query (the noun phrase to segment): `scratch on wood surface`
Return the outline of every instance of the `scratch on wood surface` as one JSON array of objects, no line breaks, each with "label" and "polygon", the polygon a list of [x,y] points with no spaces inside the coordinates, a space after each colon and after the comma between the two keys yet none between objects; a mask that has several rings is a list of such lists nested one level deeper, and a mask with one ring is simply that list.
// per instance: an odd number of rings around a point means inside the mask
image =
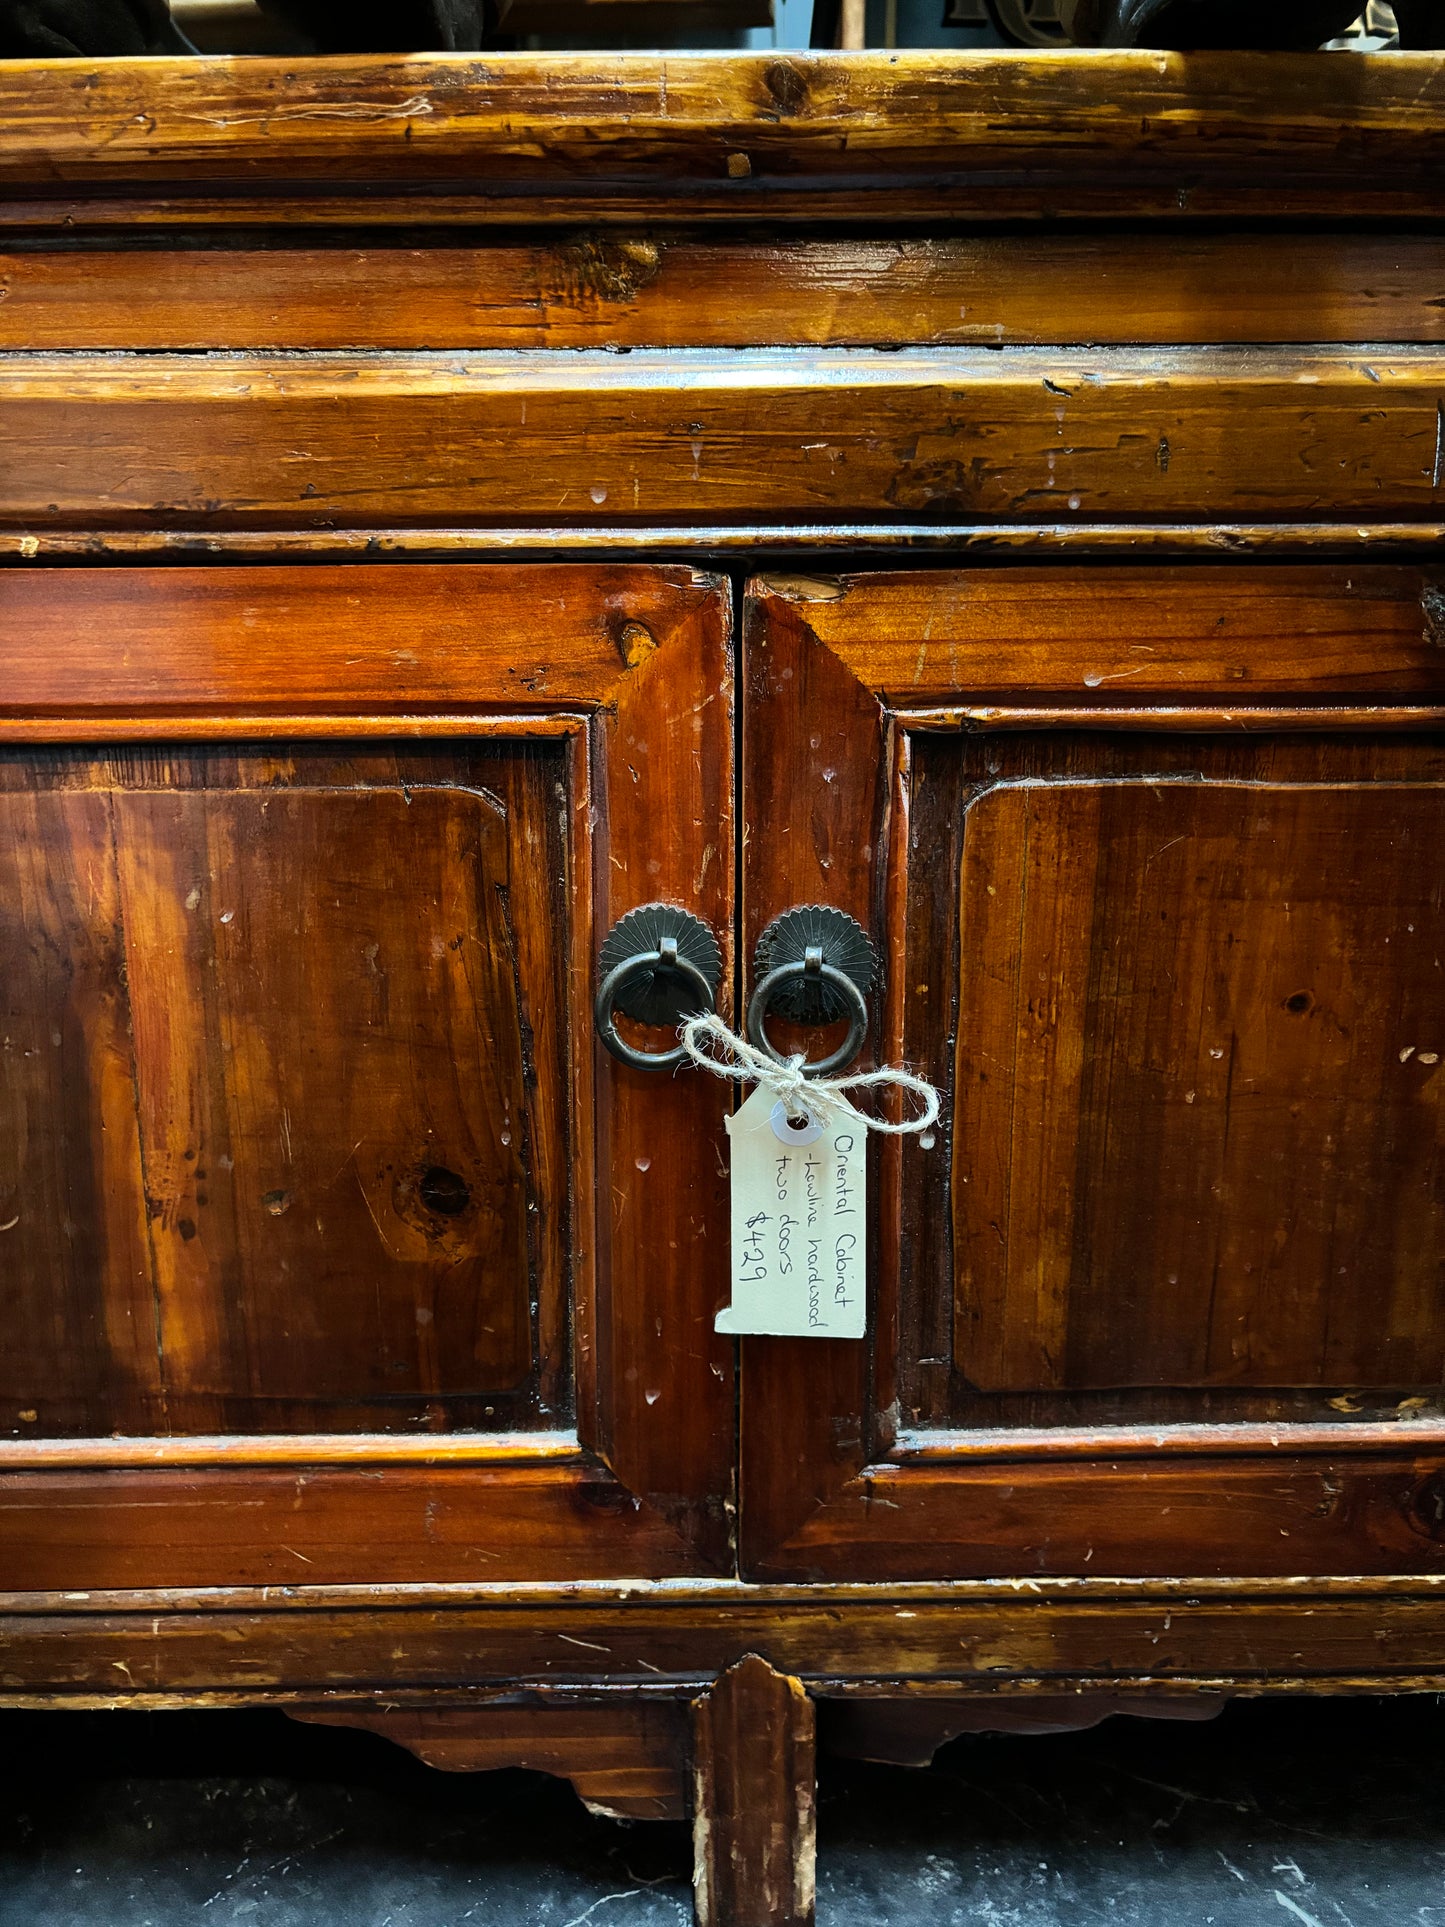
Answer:
[{"label": "scratch on wood surface", "polygon": [[246,126],[270,127],[275,124],[311,120],[356,120],[380,122],[411,119],[435,113],[435,109],[428,96],[419,93],[391,106],[360,103],[330,103],[308,106],[277,107],[259,115],[228,117],[198,115],[182,116],[204,125],[224,129]]}]

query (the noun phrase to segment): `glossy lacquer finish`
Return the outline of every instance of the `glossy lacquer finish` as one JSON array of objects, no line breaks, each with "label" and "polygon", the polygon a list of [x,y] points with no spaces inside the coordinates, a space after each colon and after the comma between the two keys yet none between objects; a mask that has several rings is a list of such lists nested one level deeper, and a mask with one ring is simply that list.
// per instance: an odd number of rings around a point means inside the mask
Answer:
[{"label": "glossy lacquer finish", "polygon": [[[556,745],[533,756],[439,753],[424,746],[370,769],[363,754],[113,758],[7,753],[1,819],[11,1060],[10,1115],[31,1121],[2,1205],[15,1222],[6,1250],[23,1293],[4,1359],[9,1430],[25,1435],[413,1428],[430,1422],[490,1427],[568,1419],[565,1134],[560,1066],[526,1086],[522,1009],[560,1007],[559,958],[539,946],[566,872],[551,791],[566,773]],[[520,908],[527,977],[506,915]],[[542,1219],[532,1285],[529,1220]]]},{"label": "glossy lacquer finish", "polygon": [[[0,69],[0,1700],[21,1705],[271,1705],[380,1732],[445,1770],[520,1765],[563,1774],[602,1812],[694,1818],[698,1918],[709,1927],[805,1927],[813,1912],[815,1747],[915,1762],[955,1731],[1213,1711],[1231,1693],[1445,1688],[1445,982],[1445,442],[1443,58],[1140,54],[55,61]],[[862,1343],[718,1338],[728,1287],[725,1084],[623,1067],[593,1041],[597,953],[619,917],[658,900],[700,917],[720,945],[722,1016],[745,1010],[761,930],[796,904],[833,904],[867,929],[881,959],[862,1064],[909,1062],[943,1094],[936,1137],[872,1147],[869,1336]],[[842,1036],[775,1029],[817,1056]]]},{"label": "glossy lacquer finish", "polygon": [[[945,1094],[945,1126],[932,1149],[892,1144],[879,1156],[873,1348],[749,1342],[744,1370],[744,1547],[753,1570],[802,1578],[857,1568],[914,1578],[985,1573],[1427,1569],[1439,1564],[1428,1480],[1409,1430],[1445,1398],[1445,1142],[1439,1101],[1445,1078],[1445,753],[1431,583],[1410,571],[1178,570],[879,577],[755,585],[749,605],[745,775],[749,931],[786,899],[822,895],[872,924],[888,966],[876,1051],[924,1070]],[[1330,1445],[1330,1426],[1365,1418],[1375,1431]],[[796,1452],[751,1449],[781,1425]],[[1414,701],[1361,702],[1383,683]]]},{"label": "glossy lacquer finish", "polygon": [[1254,1403],[1318,1410],[1438,1393],[1445,1353],[1445,1164],[1434,1073],[1445,1053],[1445,913],[1437,867],[1445,757],[1412,744],[1156,742],[1142,736],[1119,755],[1113,742],[1070,754],[1020,736],[1005,757],[978,746],[979,789],[961,810],[954,1185],[953,1415],[964,1418],[970,1392],[1096,1395],[1109,1415],[1161,1416],[1148,1394],[1166,1387],[1165,1409],[1223,1412]]},{"label": "glossy lacquer finish", "polygon": [[[7,1325],[0,1388],[12,1470],[0,1480],[0,1540],[6,1584],[33,1587],[686,1571],[725,1558],[731,1440],[728,1351],[708,1331],[715,1292],[708,1236],[719,1098],[649,1081],[593,1051],[588,988],[598,930],[637,900],[685,895],[729,943],[728,591],[693,573],[559,569],[476,575],[437,571],[28,574],[7,577],[6,683],[17,738],[0,756],[0,928],[6,956],[3,1161]],[[79,742],[26,747],[36,729]],[[723,720],[699,740],[699,703]],[[656,1159],[655,1198],[635,1207]]]}]

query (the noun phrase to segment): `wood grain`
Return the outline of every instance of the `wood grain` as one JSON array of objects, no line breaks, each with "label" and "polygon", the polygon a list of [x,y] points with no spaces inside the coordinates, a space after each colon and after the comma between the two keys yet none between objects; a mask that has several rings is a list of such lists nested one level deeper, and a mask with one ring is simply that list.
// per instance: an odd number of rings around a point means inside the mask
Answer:
[{"label": "wood grain", "polygon": [[9,458],[0,479],[0,521],[23,528],[184,520],[191,526],[492,524],[631,522],[1015,520],[1344,517],[1438,519],[1445,473],[1439,404],[1445,361],[1434,347],[1405,346],[1367,355],[1345,349],[908,349],[886,356],[848,349],[723,351],[486,355],[150,356],[123,363],[91,356],[12,356],[0,370],[0,425]]},{"label": "wood grain", "polygon": [[[602,1289],[594,1365],[598,1395],[597,1445],[619,1477],[677,1524],[713,1570],[732,1570],[735,1421],[734,1347],[712,1328],[716,1311],[728,1299],[727,1204],[724,1118],[731,1100],[722,1082],[687,1069],[675,1075],[632,1069],[605,1052],[592,1035],[590,971],[576,980],[575,1034],[593,1044],[598,1106],[596,1245]],[[594,804],[604,834],[591,885],[597,938],[630,909],[657,900],[681,905],[702,919],[718,940],[723,966],[716,1006],[726,1021],[731,1012],[736,900],[733,648],[729,587],[717,578],[696,577],[687,617],[661,648],[646,627],[627,632],[636,659],[611,708],[597,717],[593,736]],[[636,1040],[648,1050],[671,1048],[675,1037],[642,1031]]]},{"label": "wood grain", "polygon": [[[108,1285],[103,1314],[120,1341],[97,1383],[87,1377],[85,1323],[51,1317],[16,1329],[5,1348],[3,1427],[15,1435],[123,1429],[231,1430],[527,1421],[545,1414],[565,1349],[565,1232],[560,1065],[538,1101],[524,1088],[522,1010],[506,904],[531,909],[530,865],[543,871],[538,916],[548,918],[558,852],[547,852],[555,771],[542,758],[428,759],[379,772],[356,760],[159,756],[149,768],[60,756],[48,776],[14,752],[0,768],[2,801],[34,816],[34,846],[62,870],[85,864],[65,833],[78,811],[99,812],[105,869],[77,953],[118,942],[118,1005],[134,1055],[127,1106],[131,1159],[108,1146],[97,1170],[70,1120],[105,1095],[106,1032],[80,1033],[61,1102],[30,1120],[41,1167],[8,1187],[22,1239],[42,1234],[56,1187],[91,1169],[94,1200],[59,1217],[105,1249],[129,1221],[146,1225],[144,1313],[123,1277]],[[39,983],[15,1015],[27,1029],[66,1028],[64,991]],[[137,1324],[152,1355],[150,1398],[138,1414],[131,1389]],[[534,1279],[528,1226],[539,1213],[558,1224],[546,1266]],[[58,935],[27,917],[14,953],[43,958]],[[551,1360],[535,1357],[530,1300],[545,1301]],[[50,1269],[37,1251],[21,1279],[44,1293]],[[546,963],[525,982],[534,1003],[551,997]],[[23,1108],[3,1132],[7,1144],[26,1140]]]},{"label": "wood grain", "polygon": [[131,1028],[110,798],[94,790],[65,793],[0,793],[0,955],[5,959],[0,1020],[0,1255],[6,1335],[0,1350],[0,1428],[35,1429],[44,1408],[48,1428],[140,1426],[155,1411],[162,1381],[144,1189],[136,1180],[141,1158],[135,1095],[136,1057]]},{"label": "wood grain", "polygon": [[964,837],[954,1213],[957,1259],[956,1365],[964,1380],[986,1390],[1213,1385],[1437,1388],[1445,1371],[1445,1144],[1431,1068],[1445,1055],[1445,908],[1434,858],[1445,819],[1445,789],[1436,784],[1279,784],[1201,779],[1197,755],[1187,776],[1156,769],[1143,780],[997,785],[969,803]]},{"label": "wood grain", "polygon": [[[1348,1454],[1396,1454],[1403,1443],[1420,1454],[1445,1449],[1445,1421],[1409,1401],[1387,1418],[1339,1415],[1287,1423],[1252,1421],[1146,1424],[1110,1423],[1106,1436],[1109,1462],[1129,1459],[1218,1457],[1222,1451],[1241,1458],[1277,1457],[1286,1452],[1291,1459]],[[898,1463],[945,1463],[964,1460],[1019,1463],[1078,1461],[1097,1456],[1101,1443],[1100,1428],[1057,1425],[950,1428],[938,1426],[899,1430],[888,1456]]]},{"label": "wood grain", "polygon": [[[1162,1424],[1386,1418],[1439,1398],[1438,1350],[1392,1293],[1419,1307],[1429,1303],[1438,1232],[1412,1247],[1410,1230],[1440,1209],[1430,1064],[1416,1071],[1418,1094],[1397,1083],[1422,1047],[1379,1037],[1377,1024],[1436,1006],[1434,953],[1413,953],[1411,923],[1428,930],[1439,918],[1437,879],[1427,860],[1401,889],[1419,907],[1362,938],[1352,919],[1379,915],[1374,885],[1422,834],[1432,848],[1441,760],[1437,724],[1412,739],[1373,731],[1368,710],[1349,728],[1323,710],[1316,732],[1173,730],[1156,736],[1094,716],[1084,734],[1058,713],[1038,736],[914,736],[910,891],[889,928],[896,978],[909,986],[903,1054],[953,1089],[957,1061],[969,1066],[936,1157],[905,1160],[907,1219],[913,1227],[900,1335],[903,1427]],[[1028,813],[1073,796],[1076,778],[1108,808],[1222,807],[1279,797],[1286,811],[1319,801],[1333,828],[1297,878],[1288,845],[1248,835],[1249,816],[1136,925],[1120,899],[1085,932],[1069,905],[1085,900],[1129,844],[1121,819],[1095,846],[1102,872],[1075,846],[1044,858],[1060,865],[1053,894],[1040,888],[1035,965],[1011,1015],[1008,1041],[986,1039],[1023,926],[995,923],[996,951],[982,935],[1002,898],[1017,897],[1021,848],[999,849],[975,871],[962,857],[974,802]],[[1104,1263],[1118,1283],[1110,1366],[1091,1387],[999,1392],[984,1331],[1001,1329],[960,1278],[1000,1279],[1010,1191],[1037,1238],[1029,1286],[1016,1273],[1005,1320],[1025,1346],[1064,1319],[1070,1269]],[[1132,941],[1168,945],[1177,903],[1214,953],[1229,1037],[1188,1042],[1192,967],[1181,952],[1156,980]],[[1065,1095],[1122,1109],[1078,1165],[1049,1128],[1021,1132],[1015,1148],[1034,1173],[1000,1162],[1010,1101],[1027,1106],[1041,1076],[1050,1088],[1050,1118],[1070,1115]],[[1166,1200],[1169,1128],[1155,1103],[1172,1089],[1179,1119],[1199,1122],[1192,1202],[1176,1221]],[[1344,977],[1320,1007],[1305,981],[1270,992],[1272,960],[1326,971],[1338,940]],[[1145,893],[1191,850],[1182,822],[1142,851],[1134,875]],[[1266,1054],[1225,1079],[1240,1116],[1218,1137],[1218,1065],[1268,1035]],[[1162,1026],[1130,1099],[1127,1037],[1152,1009]],[[1295,1054],[1296,1032],[1274,1028],[1339,1006],[1341,1025]],[[1079,948],[1121,961],[1122,976],[1084,966],[1090,1018],[1078,1026]],[[1092,1187],[1125,1143],[1133,1144],[1132,1191]],[[1298,1083],[1265,1139],[1249,1139],[1252,1108]],[[1413,1361],[1397,1350],[1390,1383],[1371,1375],[1407,1329],[1422,1339]],[[1175,1337],[1151,1364],[1151,1318],[1167,1304]],[[1150,1239],[1172,1221],[1187,1259],[1164,1262]],[[1203,1071],[1172,1086],[1171,1054],[1196,1048]],[[1135,1204],[1145,1213],[1127,1258],[1111,1240]],[[1359,1136],[1343,1120],[1371,1088],[1379,1109]],[[1204,1347],[1192,1372],[1174,1345],[1188,1330]],[[1133,1139],[1123,1118],[1139,1104],[1153,1123]],[[1408,1141],[1376,1166],[1375,1149],[1400,1130]],[[1382,1293],[1395,1307],[1384,1322],[1361,1310]],[[1372,962],[1347,966],[1352,942],[1362,940]],[[1303,954],[1291,949],[1293,929],[1315,933]],[[1384,837],[1378,857],[1357,861],[1373,835]],[[973,906],[965,929],[960,879]]]},{"label": "wood grain", "polygon": [[456,711],[463,716],[574,713],[605,705],[629,673],[624,630],[660,645],[714,594],[708,579],[687,568],[568,564],[499,569],[383,564],[373,568],[85,569],[0,571],[0,714],[24,724],[37,714],[135,718],[143,729],[188,712],[212,718],[237,709],[252,716],[310,710],[326,715]]},{"label": "wood grain", "polygon": [[[887,786],[880,770],[884,741],[880,707],[831,651],[815,642],[798,609],[784,602],[765,606],[754,591],[746,600],[743,655],[746,682],[742,705],[743,905],[744,994],[751,994],[756,941],[772,919],[798,904],[831,904],[868,928],[874,924],[886,834]],[[739,1436],[741,1571],[750,1575],[758,1553],[782,1539],[864,1462],[870,1432],[868,1347],[850,1341],[750,1338],[742,1340]],[[777,1027],[778,1039],[813,1056],[842,1039],[806,1029],[791,1038]],[[856,1069],[868,1065],[871,1039]]]},{"label": "wood grain", "polygon": [[[308,791],[280,795],[143,793],[119,799],[117,831],[146,1173],[168,1394],[187,1411],[236,1396],[304,1402],[514,1391],[531,1366],[520,1018],[500,908],[508,883],[506,814],[490,798],[456,791]],[[203,1420],[207,1430],[238,1422],[223,1402]],[[451,912],[449,930],[421,913],[433,903]]]},{"label": "wood grain", "polygon": [[[1445,1688],[1439,1063],[1445,601],[1441,206],[1445,58],[912,55],[17,63],[0,71],[0,941],[0,1356],[0,1696],[16,1703],[274,1703],[369,1723],[452,1767],[525,1758],[634,1813],[678,1810],[684,1723],[696,1717],[705,1908],[796,1922],[809,1914],[810,1691],[934,1701],[930,1732],[989,1694],[1036,1713],[1069,1694]],[[862,1347],[746,1342],[741,1389],[711,1320],[725,1293],[723,1087],[626,1071],[592,1046],[592,963],[610,921],[659,897],[699,912],[722,944],[727,1014],[764,921],[797,901],[834,901],[872,929],[883,957],[871,1051],[921,1067],[949,1098],[937,1145],[878,1156],[872,1339]],[[730,585],[658,554],[776,568],[748,597],[736,704]],[[893,547],[935,567],[841,575]]]},{"label": "wood grain", "polygon": [[1165,1451],[1152,1461],[1111,1462],[1103,1427],[1092,1460],[1022,1469],[1016,1465],[874,1466],[816,1510],[784,1546],[757,1556],[756,1576],[829,1582],[869,1570],[882,1579],[1045,1574],[1266,1576],[1304,1574],[1445,1571],[1445,1545],[1436,1522],[1436,1502],[1445,1486],[1445,1464],[1437,1453],[1413,1454],[1404,1440],[1398,1456],[1289,1460],[1287,1427],[1277,1454],[1173,1462]]},{"label": "wood grain", "polygon": [[591,1813],[607,1818],[683,1820],[687,1814],[686,1758],[688,1750],[687,1715],[680,1701],[653,1700],[599,1705],[528,1704],[474,1709],[442,1706],[412,1710],[292,1710],[292,1717],[311,1723],[361,1728],[403,1746],[429,1766],[446,1772],[466,1772],[515,1767],[567,1778]]},{"label": "wood grain", "polygon": [[602,1579],[624,1574],[659,1576],[700,1570],[700,1563],[669,1524],[597,1464],[544,1462],[489,1466],[264,1466],[236,1469],[135,1468],[101,1473],[83,1470],[14,1472],[0,1480],[0,1573],[15,1590],[261,1585],[403,1583],[421,1576],[440,1582]]},{"label": "wood grain", "polygon": [[1445,691],[1445,654],[1427,610],[1437,577],[1431,570],[1365,565],[1112,566],[1105,570],[1022,567],[855,574],[759,580],[758,590],[782,618],[784,606],[890,709],[968,708],[991,696],[1064,697],[1079,706],[1158,704],[1211,696],[1242,706],[1288,694],[1311,697],[1437,695]]},{"label": "wood grain", "polygon": [[[1432,1093],[1438,1046],[1408,1092],[1395,1083],[1421,1046],[1383,1033],[1439,1007],[1437,832],[1439,731],[1372,733],[1370,703],[1331,713],[1350,689],[1438,674],[1430,580],[1387,573],[1121,569],[760,580],[750,607],[744,734],[749,887],[771,904],[831,900],[873,925],[884,958],[887,1049],[957,1095],[934,1152],[890,1152],[902,1176],[898,1224],[879,1215],[875,1357],[855,1346],[844,1361],[756,1340],[743,1362],[744,1569],[752,1576],[818,1580],[1014,1571],[1303,1571],[1335,1557],[1358,1570],[1424,1561],[1433,1449],[1353,1467],[1346,1447],[1293,1456],[1294,1421],[1432,1409],[1444,1350],[1433,1325],[1443,1187]],[[1227,732],[1219,710],[1153,735],[1132,686],[1124,728],[1111,731],[1097,689],[1117,673],[1162,690],[1294,687],[1288,730]],[[1217,996],[1247,1057],[1232,1102],[1284,1106],[1262,1135],[1216,1129],[1213,1047],[1189,1013]],[[1211,1420],[1246,1424],[1229,1471],[1138,1437],[1123,1468],[1110,1461],[1110,1425]],[[1053,675],[1060,690],[1041,729],[1011,710],[999,735],[963,696],[994,680],[1032,690]],[[1118,814],[1091,844],[1031,833],[1065,795]],[[1067,1280],[1099,1264],[1115,1282],[1107,1314],[1088,1339],[1067,1308]],[[1069,1456],[1011,1461],[1009,1425],[1073,1427]],[[1168,946],[1176,922],[1205,946],[1150,973],[1131,945]],[[977,1455],[926,1450],[934,1426],[991,1428]],[[854,824],[855,858],[840,876],[818,867],[836,817]],[[998,1163],[996,1120],[1014,1102],[1029,1112],[1008,1171]],[[1149,902],[1139,917],[1096,894],[1101,875],[1133,878]],[[1030,1227],[1029,1252],[1005,1281],[1010,1195]],[[1138,841],[1126,824],[1135,795],[1147,819],[1179,803],[1181,822]],[[1033,1389],[1001,1393],[1011,1372],[994,1343],[1028,1353]],[[1327,1039],[1274,1033],[1314,1011],[1338,1016]],[[913,1446],[898,1465],[873,1464],[901,1418]],[[1087,1397],[1067,1384],[1071,1364],[1102,1343]],[[803,841],[761,826],[796,821],[800,789],[815,826]],[[1222,810],[1218,834],[1193,845],[1193,810]],[[1092,1149],[1058,1120],[1106,1115]],[[994,808],[1010,818],[996,839],[971,833]],[[1060,1024],[1078,986],[1088,1023]],[[986,1314],[970,1282],[997,1280]],[[1192,1067],[1176,1089],[1169,1066],[1179,1051]],[[879,1213],[893,1195],[880,1161]],[[1191,1145],[1171,1164],[1172,1129]]]},{"label": "wood grain", "polygon": [[[5,1417],[16,1440],[123,1427],[269,1437],[250,1463],[285,1465],[276,1435],[294,1427],[327,1435],[321,1460],[357,1468],[332,1486],[318,1551],[284,1534],[295,1558],[359,1575],[387,1568],[381,1542],[369,1568],[368,1433],[409,1424],[539,1428],[538,1467],[555,1458],[556,1424],[571,1417],[629,1482],[620,1486],[580,1456],[533,1492],[519,1464],[462,1455],[472,1532],[503,1571],[573,1557],[634,1571],[727,1561],[732,1398],[730,1349],[711,1334],[722,1256],[704,1246],[724,1098],[595,1071],[589,996],[597,925],[659,894],[702,910],[728,946],[733,882],[726,590],[691,571],[563,569],[489,571],[61,573],[7,579],[11,662],[37,671],[9,681],[11,731],[62,730],[70,697],[89,695],[100,734],[224,735],[226,710],[259,724],[264,749],[12,750],[8,803],[33,811],[32,791],[73,815],[95,789],[110,811],[100,850],[116,873],[129,1119],[142,1130],[125,1181],[106,1190],[112,1213],[132,1200],[157,1249],[146,1326],[153,1390],[138,1404],[116,1352],[98,1389],[84,1375],[90,1299],[70,1310],[65,1395],[35,1379],[45,1326],[11,1364],[24,1378]],[[146,1554],[203,1571],[206,1534],[224,1570],[226,1491],[183,1455],[154,1463]],[[17,1569],[110,1558],[62,1508],[57,1541],[21,1522],[10,1554]],[[613,1158],[634,1184],[655,1163],[657,1196],[648,1212],[614,1211]],[[436,919],[461,919],[486,952],[471,965]],[[305,712],[309,691],[327,701],[295,744],[276,722]],[[426,696],[444,685],[465,709],[452,733]],[[390,685],[397,741],[367,695]],[[124,1312],[123,1281],[103,1284],[107,1316]],[[396,1502],[422,1543],[424,1521],[402,1488]],[[219,1473],[249,1461],[233,1447],[206,1460]],[[314,742],[329,718],[346,747]],[[50,1151],[62,1170],[79,1128]],[[86,643],[95,673],[75,682]]]},{"label": "wood grain", "polygon": [[1445,342],[1445,246],[1434,233],[1081,232],[742,238],[649,227],[632,233],[602,229],[541,244],[503,238],[477,245],[202,246],[0,253],[0,347],[8,350],[425,349],[653,348],[1100,343]]},{"label": "wood grain", "polygon": [[1385,62],[1256,55],[1034,54],[965,62],[927,51],[846,56],[636,57],[606,55],[367,57],[311,62],[211,59],[9,64],[0,87],[0,177],[19,201],[42,202],[61,191],[130,184],[172,202],[227,183],[245,188],[250,221],[263,194],[305,179],[344,202],[346,187],[427,185],[462,187],[472,216],[489,205],[594,205],[619,197],[630,211],[659,194],[735,217],[869,197],[881,205],[974,205],[997,213],[1152,208],[1172,214],[1240,207],[1275,215],[1306,207],[1338,216],[1372,207],[1416,207],[1430,215],[1441,163],[1439,55],[1407,53]]},{"label": "wood grain", "polygon": [[32,1471],[54,1468],[79,1468],[100,1471],[141,1466],[188,1467],[361,1463],[463,1464],[496,1465],[514,1461],[584,1461],[574,1430],[517,1432],[458,1433],[417,1436],[345,1433],[181,1435],[169,1438],[112,1436],[102,1438],[0,1439],[0,1468]]},{"label": "wood grain", "polygon": [[574,1701],[622,1687],[645,1696],[697,1693],[750,1652],[817,1691],[998,1693],[1010,1700],[1110,1684],[1160,1695],[1241,1686],[1252,1692],[1440,1690],[1445,1678],[1445,1619],[1440,1580],[1348,1578],[1001,1581],[956,1585],[841,1584],[828,1588],[663,1583],[581,1591],[574,1585],[429,1595],[423,1586],[397,1597],[367,1588],[341,1601],[302,1585],[244,1597],[141,1593],[132,1600],[34,1595],[0,1619],[0,1698],[12,1705],[53,1693],[57,1704],[174,1704],[217,1694],[230,1704],[349,1693],[374,1711],[378,1680],[390,1695],[494,1696],[545,1687]]},{"label": "wood grain", "polygon": [[778,1673],[762,1658],[749,1654],[731,1667],[693,1707],[695,1910],[698,1927],[727,1927],[746,1921],[754,1927],[813,1927],[816,1871],[815,1714],[801,1681]]}]

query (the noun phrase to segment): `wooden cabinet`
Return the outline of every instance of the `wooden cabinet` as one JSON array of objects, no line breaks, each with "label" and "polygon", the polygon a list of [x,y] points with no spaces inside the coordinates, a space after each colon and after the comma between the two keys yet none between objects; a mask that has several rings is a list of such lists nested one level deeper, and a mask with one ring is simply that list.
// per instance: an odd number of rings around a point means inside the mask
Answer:
[{"label": "wooden cabinet", "polygon": [[[589,57],[0,66],[0,1704],[265,1705],[384,1732],[441,1767],[542,1766],[608,1812],[696,1816],[704,1927],[799,1927],[810,1917],[816,1745],[915,1759],[962,1727],[1211,1707],[1230,1692],[1445,1690],[1445,621],[1440,58]],[[943,1097],[934,1134],[872,1145],[865,1339],[728,1338],[728,1086],[617,1061],[593,1028],[603,943],[626,914],[657,903],[694,916],[717,945],[719,1014],[743,1020],[766,927],[799,905],[846,912],[878,953],[861,1066],[912,1064]],[[843,1033],[776,1028],[815,1058]]]}]

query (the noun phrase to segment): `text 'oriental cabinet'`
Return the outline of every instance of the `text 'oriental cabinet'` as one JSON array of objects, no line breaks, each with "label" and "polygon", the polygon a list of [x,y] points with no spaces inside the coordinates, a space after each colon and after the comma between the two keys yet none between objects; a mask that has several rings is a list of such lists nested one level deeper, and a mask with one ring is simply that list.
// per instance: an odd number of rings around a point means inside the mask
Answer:
[{"label": "text 'oriental cabinet'", "polygon": [[[373,1727],[442,1767],[540,1766],[614,1814],[696,1817],[698,1917],[716,1927],[810,1920],[816,1746],[912,1760],[969,1726],[1205,1710],[1234,1693],[1445,1689],[1445,60],[1430,56],[1038,55],[60,62],[0,69],[0,1702],[14,1706],[280,1705],[301,1718]],[[915,1069],[942,1097],[933,1132],[870,1141],[865,1338],[720,1335],[730,1290],[728,1084],[671,1056],[678,1014],[705,999],[741,1031],[793,910],[868,954],[856,1030],[808,989],[766,1012],[777,1049]]]}]

